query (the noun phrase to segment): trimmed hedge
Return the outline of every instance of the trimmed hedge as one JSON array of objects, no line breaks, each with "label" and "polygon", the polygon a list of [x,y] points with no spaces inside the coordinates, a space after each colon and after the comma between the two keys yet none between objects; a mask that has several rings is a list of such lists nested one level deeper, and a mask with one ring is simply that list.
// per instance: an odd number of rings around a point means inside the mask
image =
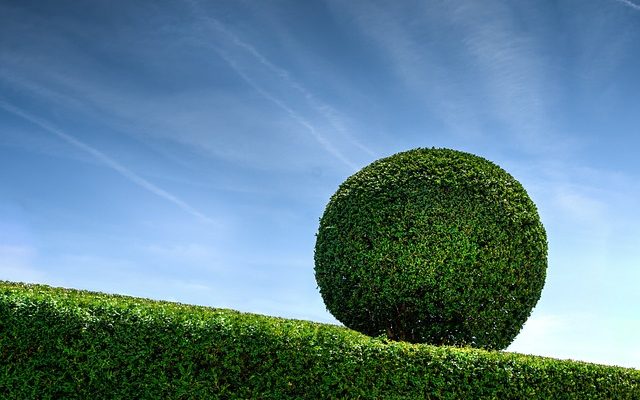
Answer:
[{"label": "trimmed hedge", "polygon": [[640,399],[640,374],[638,370],[475,349],[419,345],[375,339],[338,326],[269,317],[226,310],[34,285],[0,282],[0,398],[5,399],[287,399],[598,399]]},{"label": "trimmed hedge", "polygon": [[418,148],[377,160],[345,180],[331,198],[320,221],[315,250],[315,273],[317,282],[328,310],[347,327],[372,336],[386,335],[390,339],[429,344],[467,346],[489,349],[504,349],[513,341],[539,299],[545,281],[547,265],[547,237],[535,206],[520,183],[499,166],[479,156],[450,149]]}]

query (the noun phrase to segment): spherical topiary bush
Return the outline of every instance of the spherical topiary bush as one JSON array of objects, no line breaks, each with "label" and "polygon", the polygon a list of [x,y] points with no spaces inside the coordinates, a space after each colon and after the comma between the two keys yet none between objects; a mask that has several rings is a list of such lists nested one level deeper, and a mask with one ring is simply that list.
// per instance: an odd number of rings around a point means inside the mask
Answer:
[{"label": "spherical topiary bush", "polygon": [[506,348],[517,335],[539,298],[545,281],[547,262],[547,239],[535,206],[520,183],[504,170],[486,159],[467,153],[446,149],[415,149],[378,160],[347,179],[331,198],[321,219],[315,249],[315,275],[322,296],[329,311],[346,326],[372,336],[387,335],[390,339],[421,343],[474,346],[489,349]]}]

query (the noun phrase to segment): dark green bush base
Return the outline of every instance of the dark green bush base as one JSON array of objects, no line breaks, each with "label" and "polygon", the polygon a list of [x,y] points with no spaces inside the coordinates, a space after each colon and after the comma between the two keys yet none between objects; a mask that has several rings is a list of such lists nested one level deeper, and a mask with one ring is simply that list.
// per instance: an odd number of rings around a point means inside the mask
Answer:
[{"label": "dark green bush base", "polygon": [[282,399],[293,398],[326,399],[341,398],[366,399],[640,399],[640,374],[638,370],[498,352],[382,341],[336,326],[128,297],[0,281],[0,399]]}]

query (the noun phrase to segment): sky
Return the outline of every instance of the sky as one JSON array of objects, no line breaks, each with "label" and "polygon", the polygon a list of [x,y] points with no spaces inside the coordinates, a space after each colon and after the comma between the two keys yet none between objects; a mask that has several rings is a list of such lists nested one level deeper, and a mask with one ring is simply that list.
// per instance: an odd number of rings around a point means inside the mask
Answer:
[{"label": "sky", "polygon": [[331,195],[346,178],[380,157],[419,147],[445,147],[473,153],[497,163],[521,182],[537,206],[549,240],[547,281],[539,303],[508,351],[640,368],[640,212],[640,166],[637,155],[640,144],[640,0],[421,1],[169,0],[57,2],[2,0],[0,4],[0,279],[123,294],[338,324],[326,309],[315,283],[313,255],[318,222]]}]

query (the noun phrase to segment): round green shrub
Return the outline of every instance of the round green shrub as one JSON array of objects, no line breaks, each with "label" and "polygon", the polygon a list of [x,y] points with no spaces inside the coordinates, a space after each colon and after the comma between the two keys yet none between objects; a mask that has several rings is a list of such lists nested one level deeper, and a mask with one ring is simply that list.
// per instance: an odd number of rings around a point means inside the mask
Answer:
[{"label": "round green shrub", "polygon": [[315,249],[315,277],[328,310],[347,327],[372,336],[386,335],[390,339],[429,344],[468,346],[490,349],[504,349],[513,341],[539,299],[545,280],[547,264],[547,238],[535,206],[520,183],[504,170],[484,158],[455,150],[418,148],[375,161],[347,179],[331,198],[321,219]]}]

